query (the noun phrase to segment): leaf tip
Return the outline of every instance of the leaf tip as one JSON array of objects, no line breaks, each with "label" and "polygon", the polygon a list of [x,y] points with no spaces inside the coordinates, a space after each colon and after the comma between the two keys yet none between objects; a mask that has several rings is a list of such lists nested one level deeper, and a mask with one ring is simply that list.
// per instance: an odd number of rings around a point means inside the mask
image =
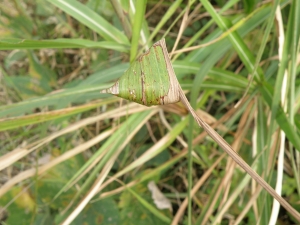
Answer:
[{"label": "leaf tip", "polygon": [[119,81],[117,81],[114,85],[109,88],[105,89],[100,91],[100,93],[106,93],[116,95],[120,94],[119,93]]}]

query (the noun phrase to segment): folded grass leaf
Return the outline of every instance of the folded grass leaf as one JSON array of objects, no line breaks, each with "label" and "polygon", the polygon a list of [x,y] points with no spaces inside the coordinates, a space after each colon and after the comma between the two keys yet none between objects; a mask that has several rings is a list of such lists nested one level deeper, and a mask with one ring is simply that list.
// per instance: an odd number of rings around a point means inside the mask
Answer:
[{"label": "folded grass leaf", "polygon": [[164,39],[155,43],[151,49],[137,59],[117,82],[110,88],[101,92],[104,93],[110,93],[137,103],[148,106],[155,105],[161,105],[175,103],[180,100],[177,85],[179,85],[176,79],[170,79],[170,77],[176,77],[167,52]]}]

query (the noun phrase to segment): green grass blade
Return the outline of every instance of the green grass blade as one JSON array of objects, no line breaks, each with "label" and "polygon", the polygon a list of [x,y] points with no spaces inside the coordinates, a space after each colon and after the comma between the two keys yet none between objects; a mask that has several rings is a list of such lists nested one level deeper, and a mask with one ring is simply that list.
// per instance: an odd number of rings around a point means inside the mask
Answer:
[{"label": "green grass blade", "polygon": [[[85,102],[89,100],[103,98],[108,97],[108,95],[99,93],[102,90],[107,88],[111,85],[106,82],[111,82],[121,76],[128,66],[129,64],[126,63],[118,65],[102,70],[98,71],[92,74],[86,79],[82,81],[77,86],[63,89],[47,95],[26,100],[17,103],[0,106],[0,117],[11,116],[18,116],[31,111],[36,108],[47,106],[53,106],[56,108],[58,108],[69,105],[71,103],[79,103]],[[6,75],[4,80],[9,86],[12,77]]]},{"label": "green grass blade", "polygon": [[140,203],[152,213],[158,218],[164,222],[170,224],[171,220],[166,216],[164,215],[158,210],[153,206],[150,204],[144,199],[134,191],[130,188],[127,188],[128,191],[137,198]]},{"label": "green grass blade", "polygon": [[131,47],[130,56],[130,61],[133,62],[136,58],[138,50],[140,35],[142,25],[145,21],[144,20],[144,16],[146,8],[147,0],[140,0],[136,1],[136,8],[133,22],[132,35]]},{"label": "green grass blade", "polygon": [[106,40],[109,41],[113,41],[120,44],[128,45],[129,43],[128,38],[120,31],[113,26],[102,17],[92,10],[86,6],[77,1],[69,0],[49,0],[49,2],[56,6],[70,15],[80,22],[96,32],[100,35]]},{"label": "green grass blade", "polygon": [[[299,38],[297,41],[297,36],[299,37],[300,29],[300,23],[299,19],[300,15],[300,8],[299,1],[294,1],[293,4],[295,4],[295,16],[296,20],[294,22],[294,35],[292,45],[293,46],[291,52],[291,65],[290,70],[291,78],[289,84],[290,89],[289,90],[289,95],[288,108],[287,113],[288,111],[289,119],[290,123],[295,125],[295,128],[299,130],[299,119],[299,114],[295,114],[298,110],[299,106],[295,103],[299,96],[296,90],[300,87],[297,84],[297,74],[299,74],[299,65],[297,68],[297,64],[298,54],[296,54],[300,52],[300,45]],[[292,144],[291,146],[290,144],[289,149],[289,150],[291,154],[291,159],[292,163],[293,171],[295,175],[295,181],[297,185],[297,190],[299,194],[300,192],[300,171],[299,164],[297,167],[297,164],[296,159],[300,157],[300,152],[296,153],[294,153]]]},{"label": "green grass blade", "polygon": [[[297,150],[300,151],[300,137],[294,129],[293,126],[284,112],[281,106],[279,106],[277,112],[275,119],[280,127],[285,133],[287,137],[292,143]],[[265,82],[263,86],[260,87],[260,91],[264,99],[264,100],[268,105],[271,109],[272,103],[272,88],[269,84]]]},{"label": "green grass blade", "polygon": [[[229,33],[228,37],[232,44],[235,49],[239,55],[241,59],[250,73],[252,73],[256,76],[263,77],[262,75],[262,71],[259,67],[257,71],[254,71],[255,58],[243,40],[237,32],[232,32],[230,33]],[[230,28],[231,22],[221,17],[215,10],[209,1],[205,0],[201,0],[204,6],[220,28],[225,32]]]},{"label": "green grass blade", "polygon": [[[230,71],[221,69],[213,68],[212,68],[208,71],[207,78],[209,79],[205,80],[202,84],[199,85],[205,84],[205,82],[210,83],[206,80],[212,81],[214,84],[218,84],[219,86],[223,85],[225,90],[231,89],[236,87],[240,87],[244,89],[246,88],[248,84],[248,79],[239,74],[236,74]],[[203,64],[195,63],[187,61],[176,60],[173,64],[173,67],[176,74],[178,80],[181,81],[181,78],[191,73],[191,74],[195,74],[202,68]],[[254,85],[251,85],[249,90],[254,89]],[[183,86],[186,84],[182,82],[180,82]]]},{"label": "green grass blade", "polygon": [[93,168],[93,170],[84,183],[81,187],[80,191],[77,192],[74,199],[77,199],[86,189],[92,185],[92,183],[99,172],[110,158],[120,147],[125,148],[124,142],[126,144],[131,140],[127,137],[129,136],[132,138],[141,127],[147,120],[146,119],[153,115],[153,110],[148,110],[143,112],[134,114],[129,117],[120,127],[93,155],[74,175],[65,186],[61,189],[59,193],[56,194],[55,199],[64,191],[69,187],[71,183],[72,183],[104,152],[107,153],[102,157],[100,162]]},{"label": "green grass blade", "polygon": [[188,121],[187,118],[189,117],[184,118],[184,119],[174,126],[172,130],[162,138],[155,144],[159,147],[157,148],[155,145],[149,149],[142,155],[137,159],[121,171],[120,172],[116,174],[116,178],[123,175],[128,172],[139,166],[143,165],[146,162],[151,159],[164,150],[170,145],[183,130],[186,126]]},{"label": "green grass blade", "polygon": [[[63,101],[65,105],[71,102],[81,102],[85,99],[90,99],[103,98],[108,96],[99,92],[108,86],[106,85],[98,86],[92,86],[79,89],[77,88],[72,88],[53,94],[35,98],[20,102],[9,105],[5,105],[0,107],[0,117],[12,116],[16,116],[24,114],[29,112],[35,108],[46,106],[60,106]],[[81,99],[79,98],[84,97]]]},{"label": "green grass blade", "polygon": [[[287,32],[284,43],[282,55],[282,58],[279,65],[279,69],[276,77],[276,81],[272,98],[271,115],[271,121],[272,121],[277,117],[279,106],[280,108],[280,97],[283,78],[286,71],[288,71],[289,67],[290,58],[292,57],[290,53],[299,54],[294,51],[294,50],[299,42],[299,35],[300,31],[299,27],[295,27],[295,24],[299,24],[300,15],[299,10],[299,1],[293,1],[290,8],[290,14],[288,23],[287,28]],[[270,132],[272,132],[274,126],[272,123],[271,126]],[[285,126],[284,124],[280,123],[279,124],[280,127]],[[270,138],[272,134],[273,133],[269,133],[268,137]],[[300,151],[299,146],[299,144],[296,148]],[[295,65],[292,66],[295,67]]]},{"label": "green grass blade", "polygon": [[151,34],[148,40],[148,44],[154,38],[163,26],[171,17],[173,15],[180,5],[182,1],[183,0],[176,0],[169,8],[168,10],[160,21],[155,28]]},{"label": "green grass blade", "polygon": [[83,39],[65,39],[61,38],[52,40],[31,40],[25,39],[7,38],[4,38],[0,39],[0,50],[23,49],[33,49],[56,48],[98,48],[109,49],[118,51],[123,52],[128,52],[129,48],[129,47],[123,44],[115,43],[117,42],[105,41],[97,42],[89,40]]},{"label": "green grass blade", "polygon": [[[239,35],[235,32],[234,32],[228,36],[239,55],[250,73],[254,72],[253,71],[255,62],[254,57],[248,48]],[[225,20],[220,17],[216,12],[210,3],[206,0],[201,0],[204,6],[212,16],[220,27],[226,31],[229,28]],[[288,122],[288,126],[287,124],[282,124],[279,126],[285,126],[281,128],[284,129],[288,131],[289,135],[287,133],[287,137],[291,140],[290,141],[294,143],[298,146],[300,144],[296,137],[297,136],[298,136],[294,131],[292,135],[290,128],[290,124]],[[283,115],[280,112],[277,117],[277,119],[284,120],[288,119]],[[276,103],[271,103],[274,104],[272,108],[275,114],[276,116],[277,114],[275,104]],[[260,73],[261,75],[261,70],[259,67],[257,71],[259,75]],[[277,99],[276,95],[274,95],[273,98]],[[262,78],[262,75],[258,76]]]},{"label": "green grass blade", "polygon": [[[222,55],[229,51],[232,47],[231,41],[227,38],[226,38],[212,45],[193,51],[189,53],[185,60],[194,62],[203,61],[210,55],[213,54],[217,57],[217,56]],[[255,28],[263,23],[269,16],[269,11],[270,11],[268,7],[263,7],[256,11],[254,15],[244,22],[243,26],[242,26],[238,29],[238,33],[243,37],[255,30]],[[216,39],[217,38],[221,36],[223,31],[221,29],[217,29],[211,33],[200,42],[200,44],[203,44]],[[235,24],[237,23],[244,18],[243,16],[239,15],[231,21]]]},{"label": "green grass blade", "polygon": [[12,129],[16,128],[20,128],[23,126],[36,124],[48,121],[66,117],[80,113],[93,109],[102,105],[105,105],[114,102],[114,98],[109,98],[111,99],[106,99],[99,102],[93,104],[89,104],[77,107],[73,107],[60,110],[52,111],[48,112],[29,115],[18,117],[14,117],[6,119],[0,119],[0,131],[3,131]]}]

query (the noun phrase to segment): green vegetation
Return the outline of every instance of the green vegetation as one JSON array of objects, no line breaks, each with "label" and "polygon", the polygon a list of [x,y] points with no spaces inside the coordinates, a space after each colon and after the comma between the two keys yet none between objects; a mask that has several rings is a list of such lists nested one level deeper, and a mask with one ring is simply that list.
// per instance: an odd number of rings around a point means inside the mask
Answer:
[{"label": "green vegetation", "polygon": [[[297,220],[281,207],[278,214],[273,202],[273,198],[240,169],[202,129],[196,126],[182,103],[162,106],[147,107],[99,92],[113,84],[140,54],[161,38],[165,38],[177,78],[186,95],[200,117],[218,131],[254,170],[272,186],[281,189],[281,194],[296,210],[300,211],[299,197],[300,193],[300,85],[299,72],[300,1],[296,0],[253,1],[243,0],[196,1],[96,0],[77,1],[73,0],[2,0],[0,4],[0,47],[1,51],[0,90],[0,160],[1,175],[0,196],[0,221],[4,224],[75,224],[266,224],[298,224]],[[159,189],[165,197],[163,202],[158,200]],[[158,188],[150,186],[152,180]]]}]

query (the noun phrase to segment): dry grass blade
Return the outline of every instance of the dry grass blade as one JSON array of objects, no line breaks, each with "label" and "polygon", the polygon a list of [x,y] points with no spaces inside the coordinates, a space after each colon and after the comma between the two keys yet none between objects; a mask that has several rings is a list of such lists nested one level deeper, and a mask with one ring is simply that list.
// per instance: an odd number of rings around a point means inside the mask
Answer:
[{"label": "dry grass blade", "polygon": [[143,120],[126,138],[122,144],[121,144],[113,155],[105,165],[98,177],[89,191],[85,196],[81,202],[79,203],[75,209],[67,218],[62,224],[67,225],[71,223],[78,215],[90,201],[98,192],[99,189],[103,183],[115,162],[117,158],[124,148],[134,136],[140,129],[148,120],[148,119],[156,113],[157,113],[158,109],[155,109],[143,119]]},{"label": "dry grass blade", "polygon": [[148,110],[144,107],[133,103],[127,105],[107,112],[100,115],[84,119],[61,130],[52,134],[45,138],[34,143],[29,144],[21,149],[17,148],[9,153],[0,157],[0,171],[6,168],[22,158],[32,152],[38,149],[44,145],[51,142],[53,140],[58,137],[76,130],[89,124],[91,124],[103,119],[112,118],[116,118],[121,116],[128,115],[138,112]]},{"label": "dry grass blade", "polygon": [[52,168],[60,163],[65,161],[84,151],[103,140],[113,133],[116,129],[117,128],[114,128],[107,131],[103,132],[94,138],[72,149],[50,161],[50,162],[37,168],[34,167],[22,172],[15,176],[10,179],[5,184],[1,186],[0,191],[0,197],[2,196],[7,192],[15,185],[24,180],[34,176],[37,174],[40,175]]},{"label": "dry grass blade", "polygon": [[206,131],[213,140],[217,142],[230,157],[240,166],[255,180],[271,195],[289,212],[300,222],[300,214],[285,200],[279,195],[278,195],[272,187],[263,179],[244,161],[232,148],[220,135],[200,118],[196,113],[189,103],[181,88],[179,86],[179,89],[181,100],[185,105],[188,109],[198,124],[200,126]]},{"label": "dry grass blade", "polygon": [[[277,176],[275,190],[280,196],[282,192],[283,180],[284,160],[285,150],[286,140],[285,142],[286,137],[284,132],[280,130],[280,146],[278,156]],[[280,63],[282,60],[284,44],[285,37],[284,33],[284,29],[283,20],[282,18],[280,6],[277,6],[276,12],[275,16],[276,16],[278,31],[279,37],[278,35],[279,50],[278,48],[279,54],[278,53],[279,58]],[[287,112],[288,114],[287,107],[287,98],[286,100],[288,85],[288,79],[292,79],[290,78],[292,77],[288,76],[288,72],[289,71],[285,70],[283,81],[281,96],[281,100],[282,106],[286,114]],[[272,212],[270,218],[270,225],[275,225],[278,218],[280,206],[278,202],[274,200],[273,201]]]},{"label": "dry grass blade", "polygon": [[259,185],[253,194],[251,198],[243,210],[238,217],[237,217],[235,222],[234,225],[237,225],[241,223],[243,218],[250,209],[253,204],[255,204],[255,201],[258,197],[262,189],[261,185],[260,187]]}]

